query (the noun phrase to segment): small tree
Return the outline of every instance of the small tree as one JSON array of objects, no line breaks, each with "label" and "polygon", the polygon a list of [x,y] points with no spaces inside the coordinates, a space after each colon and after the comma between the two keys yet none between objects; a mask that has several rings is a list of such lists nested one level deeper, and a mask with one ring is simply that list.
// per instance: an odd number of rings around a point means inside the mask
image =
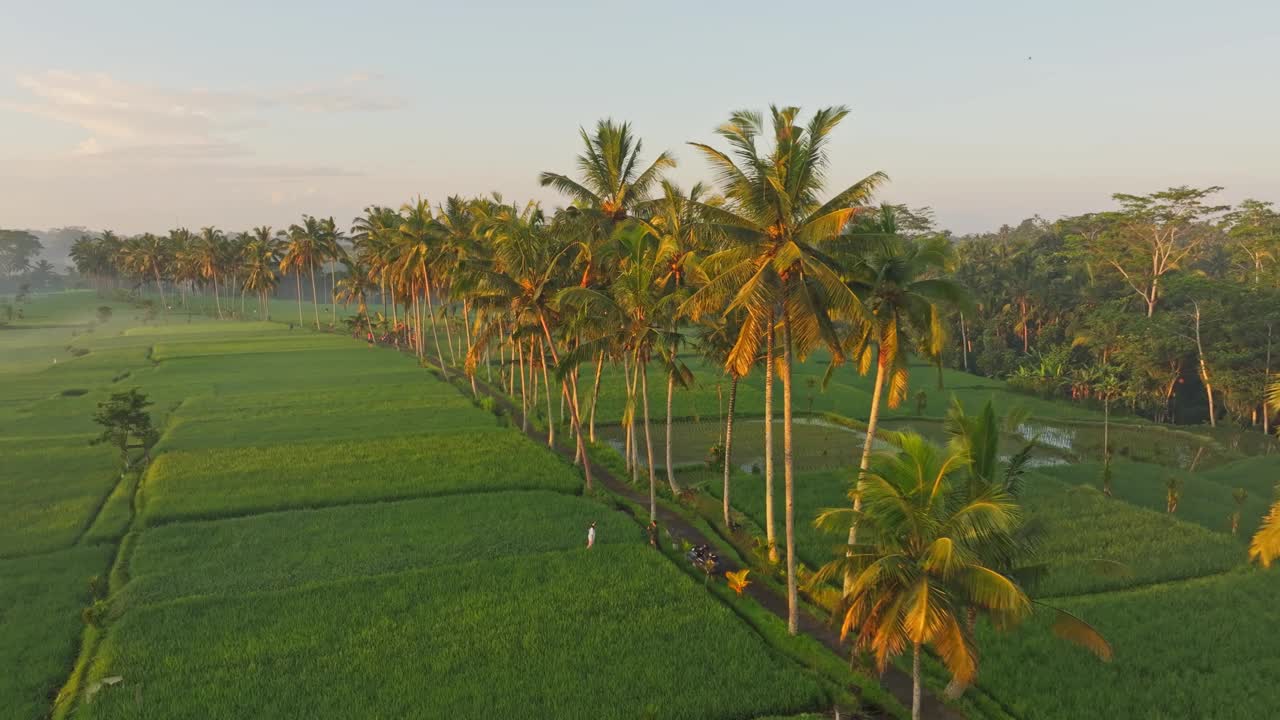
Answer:
[{"label": "small tree", "polygon": [[1172,514],[1176,513],[1180,498],[1182,483],[1181,479],[1171,475],[1166,482],[1167,492],[1166,494],[1167,498],[1166,508],[1168,513]]},{"label": "small tree", "polygon": [[110,306],[103,305],[97,308],[96,313],[97,318],[100,323],[105,323],[111,319],[113,311]]},{"label": "small tree", "polygon": [[119,449],[123,471],[129,470],[135,463],[129,459],[129,450],[142,449],[142,458],[146,463],[150,463],[150,450],[158,439],[158,432],[153,428],[150,415],[145,409],[152,404],[143,393],[134,388],[126,392],[113,393],[107,401],[99,403],[93,421],[105,428],[100,436],[90,442],[94,445],[107,443]]},{"label": "small tree", "polygon": [[1230,527],[1232,535],[1238,535],[1239,525],[1243,507],[1248,497],[1247,491],[1243,488],[1234,488],[1232,495],[1235,505],[1230,520]]}]

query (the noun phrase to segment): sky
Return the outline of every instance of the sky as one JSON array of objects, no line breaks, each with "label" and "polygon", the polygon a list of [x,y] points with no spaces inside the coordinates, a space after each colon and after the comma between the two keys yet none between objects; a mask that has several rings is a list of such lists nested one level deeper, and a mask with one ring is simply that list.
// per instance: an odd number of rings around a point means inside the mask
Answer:
[{"label": "sky", "polygon": [[248,2],[0,0],[0,227],[39,229],[72,225],[128,233],[214,225],[233,231],[260,225],[285,226],[306,213],[348,221],[368,205],[500,192],[508,200],[535,199],[552,208],[566,201],[536,183],[540,170],[574,172],[579,130],[607,117],[631,122],[649,158],[666,149],[678,158],[674,179],[686,186],[711,175],[688,141],[715,142],[714,130],[733,110],[795,104],[807,110],[841,103],[853,111],[832,137],[829,181],[833,192],[879,169],[891,176],[879,199],[933,208],[941,225],[959,233],[985,231],[1037,214],[1047,218],[1109,207],[1112,192],[1145,193],[1176,185],[1223,185],[1222,202],[1254,197],[1280,202],[1280,92],[1280,2],[1097,0],[994,2],[749,2],[490,2],[280,0]]}]

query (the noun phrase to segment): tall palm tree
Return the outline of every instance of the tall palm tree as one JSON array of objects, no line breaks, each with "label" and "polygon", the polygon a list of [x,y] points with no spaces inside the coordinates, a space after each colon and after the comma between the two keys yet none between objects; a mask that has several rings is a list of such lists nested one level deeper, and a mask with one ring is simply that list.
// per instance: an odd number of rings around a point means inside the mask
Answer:
[{"label": "tall palm tree", "polygon": [[170,247],[165,239],[150,233],[146,233],[125,243],[124,252],[131,270],[142,277],[150,276],[154,281],[161,300],[162,309],[168,309],[162,282],[162,274],[168,274],[171,257]]},{"label": "tall palm tree", "polygon": [[223,317],[220,301],[219,285],[218,280],[224,268],[226,252],[225,244],[226,238],[222,231],[212,227],[206,227],[201,230],[192,247],[192,255],[196,270],[201,278],[212,281],[218,318]]},{"label": "tall palm tree", "polygon": [[270,320],[270,305],[267,294],[273,293],[279,282],[277,273],[282,255],[282,243],[269,226],[261,226],[252,230],[242,256],[242,269],[245,275],[244,284],[245,290],[254,292],[258,298],[260,316],[265,320]]},{"label": "tall palm tree", "polygon": [[[414,202],[407,203],[401,208],[402,222],[399,228],[398,241],[401,246],[397,268],[401,276],[420,289],[427,305],[427,314],[431,323],[432,335],[439,366],[444,377],[448,379],[448,367],[444,360],[440,347],[433,299],[432,272],[438,259],[438,241],[442,232],[428,201],[419,198]],[[420,324],[418,333],[419,339],[419,356],[422,354],[422,329]]]},{"label": "tall palm tree", "polygon": [[[741,312],[730,316],[716,319],[704,327],[698,336],[698,345],[702,354],[706,359],[723,367],[740,331]],[[733,466],[732,455],[733,428],[736,406],[737,391],[741,378],[731,369],[726,371],[730,379],[730,386],[726,410],[722,456],[723,463],[722,496],[722,517],[726,527],[731,527],[731,475]],[[768,533],[768,542],[773,543],[773,532],[770,526]]]},{"label": "tall palm tree", "polygon": [[[642,208],[647,211],[645,219],[640,220],[649,234],[658,239],[658,251],[656,259],[660,266],[656,281],[661,295],[679,303],[687,297],[690,287],[705,284],[705,278],[699,267],[699,257],[711,249],[716,238],[710,225],[702,222],[701,204],[707,200],[705,187],[700,183],[694,185],[686,196],[672,181],[662,180],[662,196],[657,200],[643,204]],[[672,455],[672,410],[674,390],[677,384],[686,388],[692,381],[692,374],[686,365],[679,360],[678,349],[686,338],[678,330],[680,317],[673,303],[665,316],[667,342],[660,348],[667,375],[665,461],[667,478],[673,493],[678,492]]]},{"label": "tall palm tree", "polygon": [[329,300],[332,305],[332,314],[331,327],[337,327],[337,305],[333,301],[336,294],[336,264],[343,261],[347,254],[343,243],[347,239],[344,233],[337,227],[333,217],[329,217],[320,222],[321,234],[319,240],[319,245],[321,253],[321,261],[329,266],[328,274],[330,282]]},{"label": "tall palm tree", "polygon": [[322,262],[324,229],[320,221],[309,215],[304,215],[302,224],[291,224],[288,229],[281,232],[286,241],[285,250],[281,259],[280,270],[285,273],[293,271],[297,285],[299,324],[304,324],[302,313],[301,275],[304,268],[310,275],[315,329],[320,329],[314,269],[317,262]]},{"label": "tall palm tree", "polygon": [[[859,357],[860,370],[866,373],[874,362],[876,373],[864,444],[859,463],[859,474],[867,471],[888,383],[888,407],[896,407],[906,398],[908,381],[908,351],[914,345],[937,346],[936,338],[944,332],[942,318],[949,308],[968,308],[967,296],[959,283],[943,275],[955,258],[949,241],[941,236],[907,240],[898,233],[897,207],[885,204],[875,213],[866,213],[851,225],[846,237],[836,249],[848,286],[862,298],[867,310],[868,321],[846,336],[844,351]],[[849,527],[849,546],[857,543],[857,525]],[[854,510],[861,509],[860,498],[854,495]]]},{"label": "tall palm tree", "polygon": [[1018,506],[1007,493],[995,486],[973,500],[954,488],[969,459],[954,449],[940,450],[916,434],[901,435],[899,451],[878,455],[849,494],[863,496],[862,510],[838,509],[823,511],[817,523],[842,528],[854,514],[864,530],[862,541],[851,554],[832,561],[815,573],[814,584],[852,575],[854,582],[843,594],[840,607],[842,640],[851,637],[854,649],[873,653],[882,673],[892,658],[909,650],[912,654],[913,699],[912,718],[921,718],[921,650],[930,645],[958,682],[969,683],[977,674],[977,653],[970,630],[964,621],[966,607],[980,608],[999,627],[1010,627],[1031,613],[1031,601],[1014,580],[984,562],[980,548],[987,538],[1009,533],[1019,522]]},{"label": "tall palm tree", "polygon": [[[621,271],[605,291],[576,286],[563,289],[556,297],[561,306],[581,308],[586,314],[620,318],[626,346],[637,369],[641,387],[639,400],[643,416],[650,494],[650,520],[656,520],[656,474],[651,437],[647,369],[654,351],[661,353],[674,344],[671,318],[681,297],[670,289],[663,276],[670,266],[670,253],[674,246],[663,242],[643,224],[624,225],[616,234],[622,260]],[[669,356],[663,360],[669,366],[668,375],[681,374],[676,358]],[[668,476],[673,495],[680,491],[670,470]],[[616,325],[608,333],[618,334]]]},{"label": "tall palm tree", "polygon": [[831,132],[849,112],[844,106],[818,110],[806,126],[797,125],[798,107],[771,108],[773,148],[763,154],[756,141],[765,130],[762,115],[744,110],[736,113],[716,131],[731,146],[734,157],[703,143],[691,143],[712,163],[726,206],[700,205],[705,220],[727,239],[728,248],[708,257],[704,265],[712,279],[688,299],[683,308],[695,321],[703,314],[746,311],[739,335],[725,366],[740,376],[747,374],[776,319],[782,319],[783,452],[789,619],[789,631],[794,635],[798,629],[794,519],[791,368],[796,357],[802,358],[821,341],[839,353],[833,318],[859,324],[866,314],[858,297],[842,281],[819,246],[836,239],[853,216],[856,206],[865,205],[885,176],[878,172],[821,201],[827,165],[827,143]]}]

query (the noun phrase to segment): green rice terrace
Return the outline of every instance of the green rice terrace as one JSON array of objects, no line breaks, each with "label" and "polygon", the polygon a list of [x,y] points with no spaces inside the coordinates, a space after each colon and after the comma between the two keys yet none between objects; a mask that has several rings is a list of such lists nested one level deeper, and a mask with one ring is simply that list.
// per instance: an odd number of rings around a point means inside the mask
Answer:
[{"label": "green rice terrace", "polygon": [[[195,312],[148,319],[137,304],[73,292],[35,297],[22,319],[0,330],[3,465],[0,471],[0,651],[0,704],[11,718],[359,717],[375,705],[384,717],[816,717],[838,707],[880,717],[902,715],[904,703],[878,688],[871,668],[851,672],[839,657],[814,642],[788,636],[782,617],[690,569],[678,547],[649,548],[642,509],[598,486],[586,491],[580,470],[521,430],[491,399],[474,403],[464,381],[444,382],[409,355],[332,334],[266,321],[220,321]],[[950,397],[967,406],[1028,407],[1031,414],[1002,436],[1002,454],[1030,435],[1044,441],[1026,475],[1023,503],[1040,533],[1032,596],[1093,624],[1115,653],[1109,663],[1054,636],[1046,610],[1009,633],[978,623],[981,674],[950,712],[974,718],[1184,717],[1255,718],[1280,705],[1275,683],[1280,576],[1247,566],[1245,541],[1265,512],[1280,453],[1249,454],[1205,435],[1126,420],[1110,431],[1121,456],[1113,468],[1112,498],[1101,492],[1095,454],[1098,419],[1091,411],[1018,395],[999,383],[958,372],[915,367],[912,379],[929,397],[886,413],[886,431],[913,429],[939,443]],[[759,548],[765,523],[762,380],[756,373],[738,387],[732,490],[734,531],[714,527],[722,479],[706,465],[709,448],[721,441],[726,386],[721,376],[691,356],[693,382],[673,395],[672,458],[677,481],[697,495],[661,499],[755,569],[758,584],[779,587],[781,577]],[[824,362],[797,366],[796,481],[797,556],[811,570],[825,563],[843,540],[814,528],[820,509],[845,505],[862,442],[869,380],[844,367],[822,388]],[[146,392],[160,433],[145,471],[121,473],[113,450],[91,444],[95,405],[126,387]],[[605,370],[595,413],[594,465],[625,479],[625,376]],[[663,418],[652,418],[657,473],[665,483]],[[934,695],[942,696],[947,675],[929,658],[925,672]],[[1167,512],[1165,487],[1172,475],[1183,483],[1177,512]],[[1252,489],[1232,534],[1235,486]],[[650,386],[652,405],[663,407],[665,385]],[[531,436],[548,429],[544,414],[532,416]],[[585,548],[585,527],[595,522],[597,544]]]}]

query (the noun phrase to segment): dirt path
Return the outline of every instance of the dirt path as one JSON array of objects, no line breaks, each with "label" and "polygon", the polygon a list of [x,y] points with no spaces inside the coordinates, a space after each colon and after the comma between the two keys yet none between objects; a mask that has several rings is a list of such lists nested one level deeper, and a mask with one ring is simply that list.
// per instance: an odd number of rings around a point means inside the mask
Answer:
[{"label": "dirt path", "polygon": [[[715,546],[714,542],[681,515],[659,504],[657,511],[658,524],[678,541],[683,540],[695,545],[704,544]],[[799,618],[800,630],[818,640],[838,656],[844,657],[846,652],[839,640],[837,633],[825,623],[802,609]],[[593,481],[599,483],[613,493],[643,507],[648,506],[648,496],[629,484],[620,480],[599,464],[592,464]],[[762,583],[753,583],[744,591],[762,606],[785,622],[789,613],[785,597]],[[893,666],[878,680],[882,686],[909,709],[912,701],[912,682],[910,676]],[[926,691],[922,700],[922,716],[931,720],[963,720],[963,716]],[[477,377],[476,387],[504,408],[518,425],[521,419],[520,410],[513,401]],[[574,460],[575,450],[558,442],[554,450],[570,462]],[[729,558],[722,555],[718,573],[737,570],[740,566]],[[546,442],[545,432],[531,428],[525,434],[545,446]]]}]

